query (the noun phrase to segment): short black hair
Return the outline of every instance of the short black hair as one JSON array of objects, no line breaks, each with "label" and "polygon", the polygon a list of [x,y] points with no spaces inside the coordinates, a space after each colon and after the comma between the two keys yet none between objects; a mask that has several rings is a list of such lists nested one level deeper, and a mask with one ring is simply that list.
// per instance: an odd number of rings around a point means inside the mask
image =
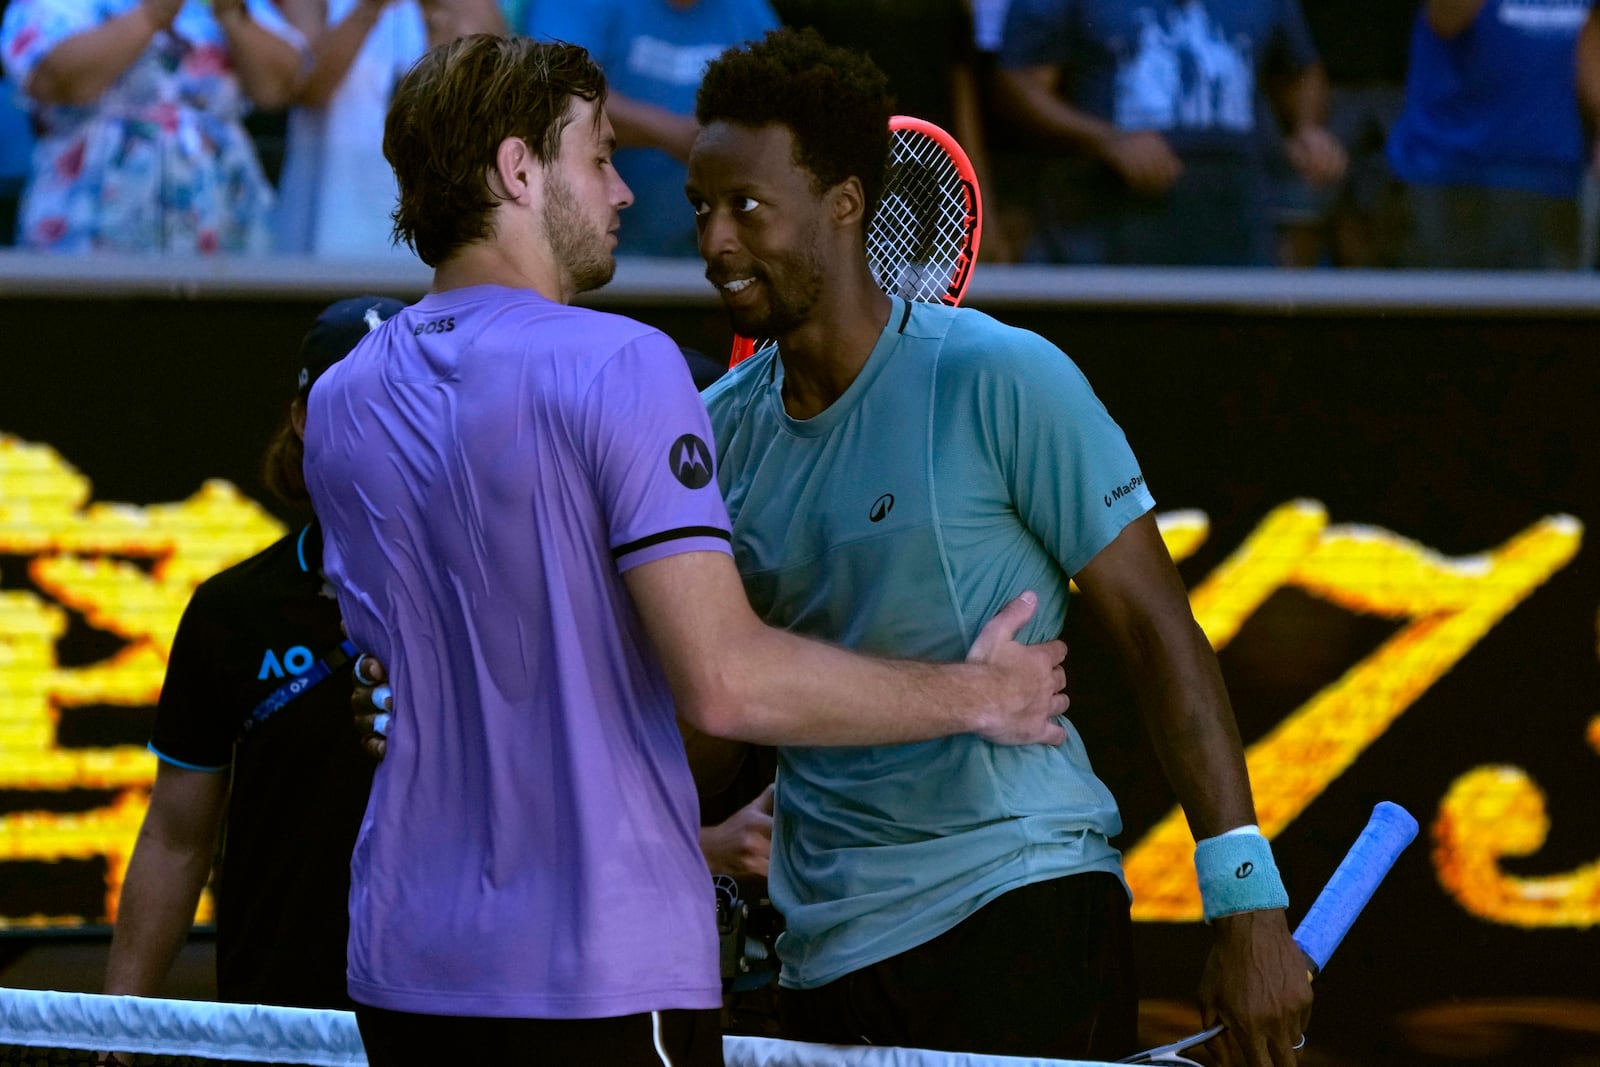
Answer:
[{"label": "short black hair", "polygon": [[696,119],[703,126],[720,121],[753,128],[776,123],[788,127],[795,140],[795,163],[810,173],[819,193],[853,176],[860,180],[866,199],[866,223],[870,221],[880,198],[889,146],[888,125],[893,106],[886,75],[863,53],[829,45],[812,29],[781,28],[769,32],[762,40],[727,50],[707,67],[696,99]]}]

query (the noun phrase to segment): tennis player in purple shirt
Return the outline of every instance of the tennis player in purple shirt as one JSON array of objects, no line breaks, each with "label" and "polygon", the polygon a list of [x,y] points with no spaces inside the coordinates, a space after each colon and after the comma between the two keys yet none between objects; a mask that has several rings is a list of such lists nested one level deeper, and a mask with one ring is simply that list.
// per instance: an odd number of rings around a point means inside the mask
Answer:
[{"label": "tennis player in purple shirt", "polygon": [[1034,609],[1031,593],[1014,600],[983,630],[964,664],[938,665],[867,658],[766,627],[751,611],[732,560],[706,413],[675,345],[655,329],[568,303],[611,278],[618,217],[632,196],[610,163],[614,143],[601,72],[579,47],[478,35],[430,51],[394,91],[383,145],[399,182],[397,230],[436,271],[431,293],[375,330],[311,392],[306,476],[326,537],[324,562],[352,640],[385,662],[398,707],[352,860],[349,986],[371,1063],[721,1064],[719,980],[711,880],[697,846],[697,801],[673,711],[702,733],[770,744],[895,744],[969,731],[1008,744],[1061,743],[1065,646],[1013,640]]}]

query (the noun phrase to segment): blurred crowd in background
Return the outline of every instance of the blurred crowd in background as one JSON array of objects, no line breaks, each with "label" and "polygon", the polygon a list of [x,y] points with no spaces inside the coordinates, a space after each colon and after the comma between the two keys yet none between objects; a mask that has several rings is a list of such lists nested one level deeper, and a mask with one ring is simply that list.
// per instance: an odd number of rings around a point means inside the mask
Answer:
[{"label": "blurred crowd in background", "polygon": [[694,219],[682,191],[700,71],[721,50],[781,24],[812,27],[831,42],[867,51],[888,74],[901,112],[928,118],[955,133],[977,166],[986,204],[984,259],[1004,263],[1595,270],[1600,210],[1600,16],[1591,0],[728,0],[0,0],[0,242],[49,253],[310,254],[325,257],[411,256],[389,239],[394,183],[382,154],[382,124],[391,87],[427,47],[466,32],[516,32],[584,44],[607,70],[620,169],[637,198],[623,219],[622,254],[695,257]]}]

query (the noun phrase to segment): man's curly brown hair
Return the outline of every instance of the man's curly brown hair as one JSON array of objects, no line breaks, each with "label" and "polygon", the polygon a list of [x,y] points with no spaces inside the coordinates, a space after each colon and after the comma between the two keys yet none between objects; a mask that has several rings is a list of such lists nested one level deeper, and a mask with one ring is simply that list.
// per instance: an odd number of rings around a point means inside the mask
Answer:
[{"label": "man's curly brown hair", "polygon": [[495,200],[486,181],[500,143],[509,137],[520,137],[544,165],[556,160],[572,98],[605,103],[606,78],[584,48],[559,42],[539,42],[528,38],[475,34],[432,49],[407,72],[393,94],[385,124],[383,151],[398,180],[399,202],[393,216],[395,238],[407,241],[425,263],[435,267],[463,246],[489,238]]},{"label": "man's curly brown hair", "polygon": [[697,96],[696,117],[702,126],[720,121],[754,128],[775,123],[788,127],[795,140],[795,163],[810,174],[819,193],[853,176],[860,180],[866,199],[866,223],[870,223],[881,193],[889,144],[888,125],[893,105],[886,76],[865,54],[827,44],[815,31],[784,28],[769,32],[762,40],[724,52],[707,67]]}]

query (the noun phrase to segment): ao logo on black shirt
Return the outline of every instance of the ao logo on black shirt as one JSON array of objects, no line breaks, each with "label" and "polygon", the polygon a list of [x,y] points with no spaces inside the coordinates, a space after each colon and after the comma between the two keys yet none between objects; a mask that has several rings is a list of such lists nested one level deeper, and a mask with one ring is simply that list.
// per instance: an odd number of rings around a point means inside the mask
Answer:
[{"label": "ao logo on black shirt", "polygon": [[710,448],[697,435],[685,434],[675,441],[669,452],[669,467],[678,481],[691,490],[702,488],[712,480],[712,462]]}]

